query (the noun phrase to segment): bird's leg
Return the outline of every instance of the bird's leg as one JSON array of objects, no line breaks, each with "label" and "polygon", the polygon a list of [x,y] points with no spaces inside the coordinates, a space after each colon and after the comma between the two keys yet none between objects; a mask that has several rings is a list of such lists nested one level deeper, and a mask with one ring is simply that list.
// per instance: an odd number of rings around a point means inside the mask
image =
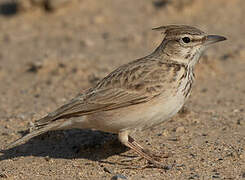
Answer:
[{"label": "bird's leg", "polygon": [[130,136],[128,136],[128,141],[131,142],[134,146],[138,146],[136,147],[141,150],[144,154],[146,154],[152,158],[153,159],[155,160],[153,161],[159,161],[160,156],[156,156],[155,154],[152,154],[150,150],[144,148],[136,141]]},{"label": "bird's leg", "polygon": [[119,136],[119,140],[125,145],[133,150],[139,155],[155,165],[157,167],[161,167],[162,169],[163,165],[161,163],[154,159],[152,155],[147,151],[142,148],[142,146],[137,143],[133,138],[129,136],[127,131],[123,131],[125,132],[120,132],[118,138]]}]

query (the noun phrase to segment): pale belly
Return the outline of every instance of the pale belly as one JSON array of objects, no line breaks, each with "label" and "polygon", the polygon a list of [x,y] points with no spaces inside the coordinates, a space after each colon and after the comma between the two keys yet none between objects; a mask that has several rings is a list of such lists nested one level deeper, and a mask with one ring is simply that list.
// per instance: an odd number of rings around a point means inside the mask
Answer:
[{"label": "pale belly", "polygon": [[[117,133],[124,130],[131,129],[129,130],[136,129],[144,129],[155,126],[170,118],[174,115],[180,110],[184,103],[185,99],[181,92],[174,96],[164,97],[159,96],[149,102],[131,106],[110,111],[98,113],[86,116],[87,128],[92,128],[103,131],[108,132]],[[85,126],[82,123],[81,126]]]}]

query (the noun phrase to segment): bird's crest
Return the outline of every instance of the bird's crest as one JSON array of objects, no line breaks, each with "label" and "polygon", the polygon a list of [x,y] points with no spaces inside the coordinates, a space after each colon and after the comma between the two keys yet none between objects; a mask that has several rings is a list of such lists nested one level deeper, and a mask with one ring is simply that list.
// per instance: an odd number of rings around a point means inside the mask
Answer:
[{"label": "bird's crest", "polygon": [[165,26],[162,26],[154,28],[151,30],[159,31],[163,34],[168,35],[172,35],[187,34],[196,35],[200,35],[204,34],[204,32],[194,27],[189,26],[185,25],[169,25]]}]

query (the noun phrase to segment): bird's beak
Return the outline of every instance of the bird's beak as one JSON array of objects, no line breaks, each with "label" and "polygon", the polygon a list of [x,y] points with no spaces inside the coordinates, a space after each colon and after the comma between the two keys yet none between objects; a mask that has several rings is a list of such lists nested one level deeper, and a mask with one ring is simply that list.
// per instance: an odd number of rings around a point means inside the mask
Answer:
[{"label": "bird's beak", "polygon": [[209,36],[205,36],[207,37],[204,44],[207,45],[212,44],[217,42],[226,40],[227,38],[222,36],[216,35],[207,35]]}]

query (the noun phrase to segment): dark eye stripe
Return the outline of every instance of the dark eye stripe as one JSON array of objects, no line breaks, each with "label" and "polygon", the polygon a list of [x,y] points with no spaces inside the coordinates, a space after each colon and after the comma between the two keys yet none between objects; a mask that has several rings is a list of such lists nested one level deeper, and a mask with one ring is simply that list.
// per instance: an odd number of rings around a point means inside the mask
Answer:
[{"label": "dark eye stripe", "polygon": [[[206,39],[206,37],[201,38],[197,39],[192,38],[191,41],[192,42],[204,42]],[[174,41],[179,42],[180,39],[183,39],[181,38],[173,38]],[[171,39],[170,38],[170,40],[171,40]]]}]

